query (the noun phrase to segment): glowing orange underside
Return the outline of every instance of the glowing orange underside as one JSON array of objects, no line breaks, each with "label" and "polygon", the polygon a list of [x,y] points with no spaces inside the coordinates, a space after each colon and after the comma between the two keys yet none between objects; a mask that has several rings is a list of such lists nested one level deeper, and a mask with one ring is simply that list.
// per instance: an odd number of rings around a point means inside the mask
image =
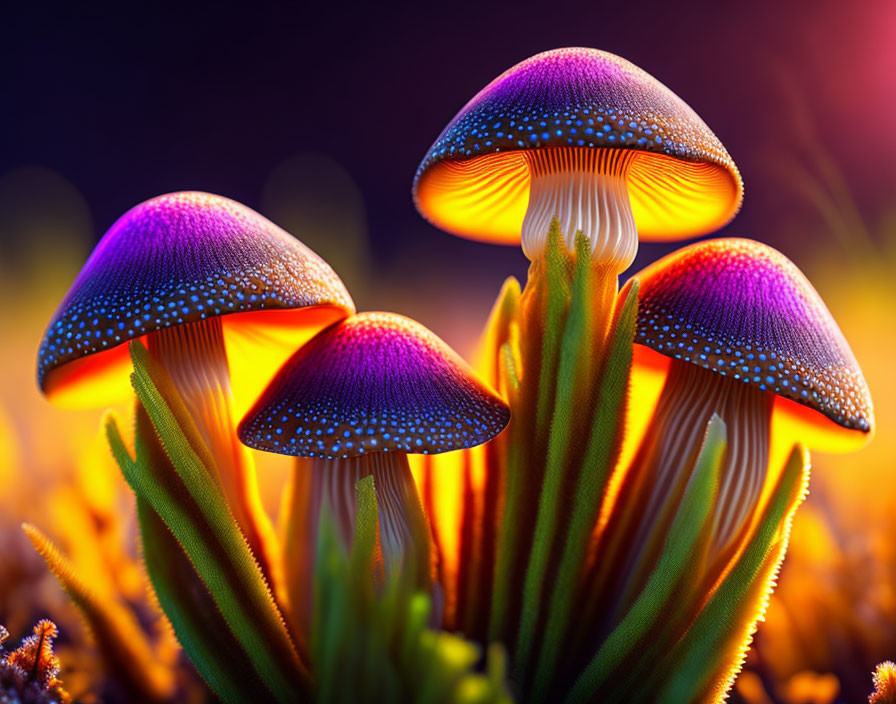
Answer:
[{"label": "glowing orange underside", "polygon": [[[242,417],[285,361],[317,332],[348,315],[345,310],[334,306],[318,306],[291,310],[267,310],[225,315],[221,318],[230,371],[236,418]],[[46,379],[44,391],[54,404],[71,408],[103,407],[125,401],[133,395],[130,380],[131,363],[127,342],[66,364],[50,372]]]},{"label": "glowing orange underside", "polygon": [[[843,428],[819,412],[784,397],[776,396],[773,409],[772,430],[772,465],[776,454],[786,459],[795,443],[800,443],[813,450],[835,453],[849,453],[861,448],[870,440],[871,434]],[[633,359],[626,437],[621,456],[621,466],[631,459],[638,444],[646,431],[665,379],[671,359],[640,344],[634,344]]]},{"label": "glowing orange underside", "polygon": [[[443,161],[430,168],[420,179],[416,194],[419,208],[434,225],[455,234],[477,240],[508,244],[519,244],[522,225],[529,201],[530,173],[524,150],[490,154],[463,161]],[[712,232],[727,223],[739,207],[741,195],[739,183],[726,168],[714,164],[686,162],[666,155],[647,152],[636,152],[628,171],[629,195],[635,222],[640,236],[646,240],[674,240]]]}]

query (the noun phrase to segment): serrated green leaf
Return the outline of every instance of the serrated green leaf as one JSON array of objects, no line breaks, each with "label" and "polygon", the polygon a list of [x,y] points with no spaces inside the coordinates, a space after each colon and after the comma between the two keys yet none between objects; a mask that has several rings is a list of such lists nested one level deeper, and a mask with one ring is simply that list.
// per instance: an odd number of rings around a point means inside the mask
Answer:
[{"label": "serrated green leaf", "polygon": [[132,383],[174,471],[165,472],[165,463],[148,461],[148,445],[137,433],[137,464],[122,468],[130,485],[158,514],[175,536],[209,589],[222,615],[263,681],[270,687],[278,701],[293,701],[307,686],[308,678],[265,580],[213,477],[214,473],[199,455],[188,437],[196,434],[190,418],[176,397],[161,395],[154,381],[169,383],[163,369],[155,364],[141,344],[131,343],[134,366]]},{"label": "serrated green leaf", "polygon": [[137,496],[137,512],[142,540],[144,561],[155,593],[174,630],[179,642],[203,679],[221,700],[230,704],[264,700],[272,696],[249,663],[245,653],[225,622],[204,583],[200,580],[180,545],[149,504]]},{"label": "serrated green leaf", "polygon": [[[562,330],[559,359],[545,470],[540,493],[533,540],[523,586],[523,601],[513,666],[516,682],[523,682],[532,654],[537,626],[541,613],[545,575],[558,527],[561,493],[568,455],[573,436],[577,405],[589,399],[582,399],[582,384],[578,383],[584,369],[591,363],[592,340],[591,261],[590,243],[583,235],[576,238],[577,256],[569,312]],[[548,286],[557,287],[552,279]],[[541,420],[547,425],[547,417]]]},{"label": "serrated green leaf", "polygon": [[618,672],[625,661],[646,638],[662,616],[662,610],[674,601],[677,585],[686,577],[690,557],[711,517],[726,447],[725,426],[718,416],[713,416],[709,424],[703,444],[674,520],[670,528],[661,556],[646,585],[624,618],[603,643],[598,652],[577,680],[566,700],[568,704],[591,701],[597,696],[605,682],[614,674]]},{"label": "serrated green leaf", "polygon": [[582,461],[566,538],[553,589],[533,687],[532,700],[537,701],[546,698],[567,631],[572,603],[570,598],[578,584],[596,517],[619,451],[619,442],[632,357],[632,345],[637,307],[637,282],[630,290],[617,316],[599,388],[593,416],[591,432]]},{"label": "serrated green leaf", "polygon": [[557,379],[557,367],[564,327],[572,295],[569,280],[569,257],[564,241],[559,229],[559,221],[555,218],[551,223],[543,260],[545,285],[544,290],[545,304],[542,322],[544,326],[538,384],[537,406],[535,424],[536,430],[547,429],[555,398]]},{"label": "serrated green leaf", "polygon": [[360,578],[364,577],[370,568],[376,546],[378,518],[378,507],[373,476],[369,475],[356,482],[356,502],[357,506],[351,556],[351,567],[352,573]]},{"label": "serrated green leaf", "polygon": [[[661,684],[660,695],[655,701],[665,704],[679,704],[686,702],[718,701],[723,697],[732,676],[732,669],[741,665],[732,657],[733,651],[740,650],[740,657],[756,620],[763,611],[776,573],[784,554],[793,517],[806,492],[809,465],[806,450],[799,445],[793,450],[754,536],[685,636],[658,666],[656,671],[670,673],[669,679]],[[710,691],[714,682],[716,691]]]}]

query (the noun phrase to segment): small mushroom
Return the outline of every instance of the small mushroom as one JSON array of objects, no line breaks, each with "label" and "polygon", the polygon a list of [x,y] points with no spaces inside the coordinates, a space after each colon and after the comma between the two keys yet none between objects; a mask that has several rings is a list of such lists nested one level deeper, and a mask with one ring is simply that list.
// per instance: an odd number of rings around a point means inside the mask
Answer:
[{"label": "small mushroom", "polygon": [[844,337],[817,292],[792,262],[769,246],[747,239],[718,239],[691,245],[657,262],[635,277],[640,283],[632,386],[635,400],[641,378],[665,372],[665,381],[630,470],[636,474],[625,482],[640,503],[636,507],[621,495],[618,504],[633,528],[626,539],[628,553],[640,560],[655,548],[682,493],[711,417],[717,413],[727,425],[727,449],[719,494],[714,548],[720,553],[736,543],[760,501],[768,472],[777,473],[796,441],[826,451],[849,451],[869,441],[874,425],[871,397],[860,369]]},{"label": "small mushroom", "polygon": [[[130,364],[127,342],[140,338],[167,370],[215,458],[222,488],[251,545],[258,551],[262,540],[257,533],[262,511],[252,468],[235,438],[232,412],[243,412],[300,341],[355,311],[352,301],[339,278],[324,261],[292,236],[249,208],[234,201],[208,193],[184,192],[164,195],[142,203],[124,214],[101,239],[51,320],[39,349],[37,377],[41,390],[53,401],[68,406],[99,406],[131,397],[128,375]],[[232,409],[232,390],[236,392],[236,409]]]},{"label": "small mushroom", "polygon": [[647,240],[671,240],[708,233],[726,224],[739,209],[743,190],[740,175],[727,151],[698,115],[675,94],[643,70],[613,54],[589,48],[563,48],[540,53],[512,67],[490,83],[462,108],[428,151],[416,173],[412,192],[419,212],[437,226],[458,235],[491,242],[521,243],[525,254],[534,261],[544,249],[551,220],[556,217],[570,250],[578,229],[590,238],[595,260],[607,262],[616,274],[629,266],[637,253],[638,235]]},{"label": "small mushroom", "polygon": [[479,380],[465,362],[432,332],[413,320],[392,313],[361,313],[346,319],[318,334],[286,363],[238,427],[238,436],[248,447],[312,460],[297,467],[297,472],[311,471],[311,507],[308,513],[307,535],[314,536],[322,504],[327,504],[337,520],[343,542],[350,545],[355,519],[354,483],[365,476],[373,474],[380,511],[380,542],[387,571],[411,555],[417,561],[412,567],[429,574],[429,533],[408,463],[407,454],[433,454],[468,448],[485,443],[503,430],[510,418],[506,404]]}]

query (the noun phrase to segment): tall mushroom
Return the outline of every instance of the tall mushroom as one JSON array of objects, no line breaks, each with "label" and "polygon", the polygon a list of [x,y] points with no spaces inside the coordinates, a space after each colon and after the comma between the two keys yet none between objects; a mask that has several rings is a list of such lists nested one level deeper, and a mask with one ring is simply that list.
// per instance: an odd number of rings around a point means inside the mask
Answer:
[{"label": "tall mushroom", "polygon": [[697,114],[669,89],[635,65],[613,54],[589,48],[561,48],[538,54],[510,68],[486,86],[461,109],[425,155],[414,179],[413,194],[418,210],[435,225],[455,234],[486,241],[521,244],[526,255],[534,261],[543,250],[552,218],[557,218],[569,249],[573,249],[575,233],[580,229],[591,241],[594,261],[605,262],[614,275],[629,267],[637,252],[638,238],[668,240],[708,233],[726,224],[739,208],[742,196],[741,178],[728,152]]},{"label": "tall mushroom", "polygon": [[[429,534],[406,455],[442,453],[480,445],[500,433],[509,421],[509,410],[503,401],[480,381],[462,359],[432,332],[413,320],[392,313],[361,313],[346,319],[318,334],[286,363],[238,427],[239,438],[251,448],[311,459],[298,465],[296,471],[311,482],[311,504],[305,516],[294,518],[304,522],[305,545],[299,548],[311,554],[322,504],[326,503],[337,519],[342,539],[348,546],[353,533],[356,507],[353,487],[360,478],[373,474],[380,511],[380,541],[387,570],[393,570],[411,555],[424,583],[429,580]],[[310,588],[305,583],[303,599],[307,611]]]},{"label": "tall mushroom", "polygon": [[220,484],[243,531],[260,560],[266,563],[271,530],[259,498],[253,467],[235,436],[232,413],[242,413],[300,341],[355,311],[352,300],[334,271],[302,243],[254,211],[234,201],[208,193],[182,192],[155,197],[126,212],[104,235],[50,321],[38,354],[38,383],[48,398],[63,405],[100,406],[130,396],[128,340],[142,339],[167,370],[216,460]]},{"label": "tall mushroom", "polygon": [[616,506],[617,528],[613,531],[628,559],[618,574],[635,589],[654,563],[664,535],[689,476],[710,418],[717,413],[727,425],[728,441],[716,513],[713,553],[723,558],[736,548],[742,532],[747,529],[768,486],[767,474],[778,472],[795,442],[826,451],[850,451],[869,441],[874,423],[870,393],[852,351],[817,292],[792,262],[771,247],[748,239],[708,240],[685,248],[653,264],[636,277],[640,282],[632,387],[636,403],[641,379],[661,373],[665,379],[648,426],[628,471],[634,472]]}]

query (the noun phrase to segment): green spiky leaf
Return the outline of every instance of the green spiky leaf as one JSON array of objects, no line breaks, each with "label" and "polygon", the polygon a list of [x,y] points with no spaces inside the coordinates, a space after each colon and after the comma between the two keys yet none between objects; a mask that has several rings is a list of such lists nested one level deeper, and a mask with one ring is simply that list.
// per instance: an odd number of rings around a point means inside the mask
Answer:
[{"label": "green spiky leaf", "polygon": [[569,596],[577,587],[592,531],[603,496],[618,454],[630,367],[637,305],[638,282],[630,290],[620,310],[610,341],[606,364],[603,372],[593,415],[591,432],[584,455],[576,488],[574,502],[560,563],[553,587],[546,626],[533,687],[533,699],[537,701],[546,697],[561,653],[571,614],[572,602]]},{"label": "green spiky leaf", "polygon": [[205,585],[199,578],[180,545],[149,504],[138,496],[137,501],[137,512],[143,547],[144,562],[154,591],[163,610],[168,617],[179,642],[201,676],[222,701],[234,704],[249,701],[259,701],[271,695],[249,663],[239,642],[232,634]]},{"label": "green spiky leaf", "polygon": [[[569,312],[560,336],[560,348],[546,465],[540,493],[533,542],[523,586],[523,602],[514,663],[515,671],[519,679],[528,667],[534,645],[537,624],[540,617],[546,571],[558,526],[561,490],[568,465],[568,454],[574,435],[575,423],[580,405],[590,400],[582,397],[583,384],[578,383],[583,374],[588,375],[588,366],[592,361],[592,343],[591,253],[589,240],[580,233],[576,238],[577,256]],[[558,273],[557,280],[561,281],[565,278]]]},{"label": "green spiky leaf", "polygon": [[678,584],[686,576],[690,558],[711,517],[726,447],[725,424],[715,415],[709,424],[702,448],[686,488],[659,560],[646,585],[624,618],[603,643],[598,652],[577,681],[567,700],[569,704],[592,701],[612,674],[619,671],[624,661],[633,654],[649,635],[651,629],[657,627],[663,615],[662,611],[674,598]]},{"label": "green spiky leaf", "polygon": [[127,481],[138,496],[156,512],[182,547],[205,584],[221,614],[261,681],[272,691],[277,701],[292,701],[308,688],[308,677],[266,582],[215,481],[213,466],[197,437],[195,427],[172,388],[166,374],[151,358],[140,343],[131,343],[134,371],[131,382],[158,438],[158,443],[170,462],[152,458],[152,431],[138,432],[135,460],[127,454],[114,423],[106,425],[110,443]]},{"label": "green spiky leaf", "polygon": [[376,536],[378,515],[373,477],[366,477],[356,484],[357,510],[354,538],[350,553],[346,554],[337,536],[332,518],[325,507],[319,527],[315,593],[315,617],[312,635],[312,651],[317,679],[316,700],[322,703],[505,704],[512,703],[506,691],[503,653],[497,648],[490,650],[484,675],[474,671],[482,656],[478,647],[457,636],[428,628],[432,603],[429,595],[416,591],[412,569],[391,576],[383,583],[376,567]]},{"label": "green spiky leaf", "polygon": [[659,669],[670,674],[669,679],[662,683],[660,696],[655,700],[664,704],[677,704],[681,702],[720,701],[730,685],[756,620],[763,611],[776,574],[784,555],[793,517],[806,492],[809,467],[807,452],[799,445],[792,452],[754,536],[723,582],[715,592],[685,636],[664,659]]}]

